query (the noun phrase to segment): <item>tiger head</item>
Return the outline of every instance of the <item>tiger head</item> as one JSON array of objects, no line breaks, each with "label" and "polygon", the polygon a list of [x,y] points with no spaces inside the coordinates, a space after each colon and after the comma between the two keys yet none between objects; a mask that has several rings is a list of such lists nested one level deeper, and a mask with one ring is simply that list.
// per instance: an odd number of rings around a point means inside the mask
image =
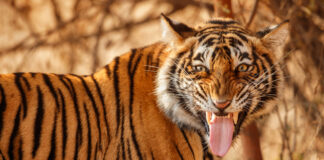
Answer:
[{"label": "tiger head", "polygon": [[250,32],[237,22],[230,19],[215,19],[207,22],[196,29],[194,29],[182,23],[176,22],[163,15],[161,21],[163,32],[163,41],[167,43],[169,47],[169,53],[167,58],[158,71],[156,83],[156,93],[158,101],[160,107],[170,119],[180,127],[190,128],[198,131],[204,133],[206,139],[209,143],[210,148],[213,154],[220,156],[224,156],[227,152],[232,144],[232,140],[236,138],[242,126],[244,127],[249,121],[267,113],[273,108],[275,100],[279,97],[280,90],[282,82],[282,71],[279,65],[276,53],[278,49],[284,42],[288,34],[288,23],[284,22],[278,25],[268,28],[263,31],[255,33]]}]

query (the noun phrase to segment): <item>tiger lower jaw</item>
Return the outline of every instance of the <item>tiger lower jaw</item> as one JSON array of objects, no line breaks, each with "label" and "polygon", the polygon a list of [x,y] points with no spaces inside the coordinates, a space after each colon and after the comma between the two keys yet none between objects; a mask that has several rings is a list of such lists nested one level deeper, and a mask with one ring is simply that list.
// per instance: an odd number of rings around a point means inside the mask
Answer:
[{"label": "tiger lower jaw", "polygon": [[209,143],[212,153],[215,155],[222,157],[227,153],[232,143],[235,127],[239,127],[235,124],[237,124],[238,118],[238,112],[232,113],[230,113],[224,116],[217,116],[216,113],[210,112],[206,112],[206,121],[208,125],[209,137]]}]

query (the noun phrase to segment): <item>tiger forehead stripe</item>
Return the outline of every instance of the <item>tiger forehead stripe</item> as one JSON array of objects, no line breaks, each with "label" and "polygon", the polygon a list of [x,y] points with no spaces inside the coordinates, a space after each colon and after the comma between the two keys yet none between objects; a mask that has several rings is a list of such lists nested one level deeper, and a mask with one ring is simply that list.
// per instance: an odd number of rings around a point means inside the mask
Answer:
[{"label": "tiger forehead stripe", "polygon": [[233,47],[237,47],[236,45],[242,46],[243,44],[243,42],[248,43],[249,41],[245,33],[241,31],[232,31],[230,32],[226,30],[222,30],[218,31],[212,30],[214,31],[209,31],[205,33],[201,33],[201,34],[196,36],[200,38],[198,38],[198,42],[203,43],[203,45],[207,45],[207,47],[211,46],[215,44],[225,43],[226,42]]},{"label": "tiger forehead stripe", "polygon": [[199,32],[203,32],[207,31],[211,29],[218,30],[240,30],[244,32],[246,32],[246,30],[237,22],[233,20],[229,19],[223,19],[225,20],[216,19],[218,20],[213,20],[206,22],[206,23],[199,31]]},{"label": "tiger forehead stripe", "polygon": [[210,23],[213,24],[228,25],[233,24],[237,24],[239,23],[235,21],[230,19],[225,19],[223,20],[211,20],[206,23]]},{"label": "tiger forehead stripe", "polygon": [[[204,39],[208,46],[210,46],[214,43],[224,43],[225,39],[231,39],[231,37],[235,37],[235,40],[229,40],[231,46],[233,46],[236,44],[242,45],[243,44],[239,41],[241,40],[247,42],[248,42],[248,40],[246,34],[249,34],[249,31],[248,31],[241,26],[238,22],[229,19],[226,19],[222,20],[213,20],[209,21],[196,32],[195,36],[200,38],[197,40],[200,42],[204,41]],[[214,36],[212,35],[219,36],[217,41],[216,42],[211,38],[206,38],[212,36]],[[205,40],[206,39],[207,39],[209,40]]]}]

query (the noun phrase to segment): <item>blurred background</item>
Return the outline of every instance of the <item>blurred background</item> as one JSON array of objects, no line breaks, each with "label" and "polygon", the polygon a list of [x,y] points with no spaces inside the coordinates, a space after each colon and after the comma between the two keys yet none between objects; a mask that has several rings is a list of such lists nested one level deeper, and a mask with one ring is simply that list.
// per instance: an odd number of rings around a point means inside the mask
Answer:
[{"label": "blurred background", "polygon": [[[214,17],[217,6],[216,0],[0,0],[0,73],[23,72],[42,72],[61,73],[90,74],[108,63],[115,57],[134,48],[150,44],[159,40],[161,35],[159,19],[160,13],[164,13],[173,19],[194,26]],[[271,25],[277,24],[286,19],[290,19],[290,37],[279,57],[285,72],[285,88],[277,108],[268,116],[264,117],[257,122],[261,135],[261,148],[264,160],[295,159],[293,160],[324,159],[324,38],[324,0],[232,0],[233,16],[250,30],[257,31]],[[241,145],[239,139],[224,159],[241,159]],[[221,7],[225,13],[229,7],[225,5]]]}]

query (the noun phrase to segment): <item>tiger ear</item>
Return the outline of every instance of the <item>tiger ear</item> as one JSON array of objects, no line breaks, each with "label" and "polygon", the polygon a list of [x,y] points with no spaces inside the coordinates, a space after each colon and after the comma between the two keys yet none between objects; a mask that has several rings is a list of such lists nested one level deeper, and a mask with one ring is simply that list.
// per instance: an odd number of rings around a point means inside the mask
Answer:
[{"label": "tiger ear", "polygon": [[178,44],[183,42],[186,38],[193,36],[195,34],[195,30],[182,23],[172,20],[166,16],[162,13],[161,16],[162,37],[162,39],[163,41],[171,44],[172,45]]},{"label": "tiger ear", "polygon": [[279,48],[283,47],[284,43],[286,40],[289,34],[289,21],[287,20],[279,24],[265,29],[265,30],[257,32],[256,35],[257,37],[261,39],[262,43],[267,47],[274,51],[278,49]]}]

